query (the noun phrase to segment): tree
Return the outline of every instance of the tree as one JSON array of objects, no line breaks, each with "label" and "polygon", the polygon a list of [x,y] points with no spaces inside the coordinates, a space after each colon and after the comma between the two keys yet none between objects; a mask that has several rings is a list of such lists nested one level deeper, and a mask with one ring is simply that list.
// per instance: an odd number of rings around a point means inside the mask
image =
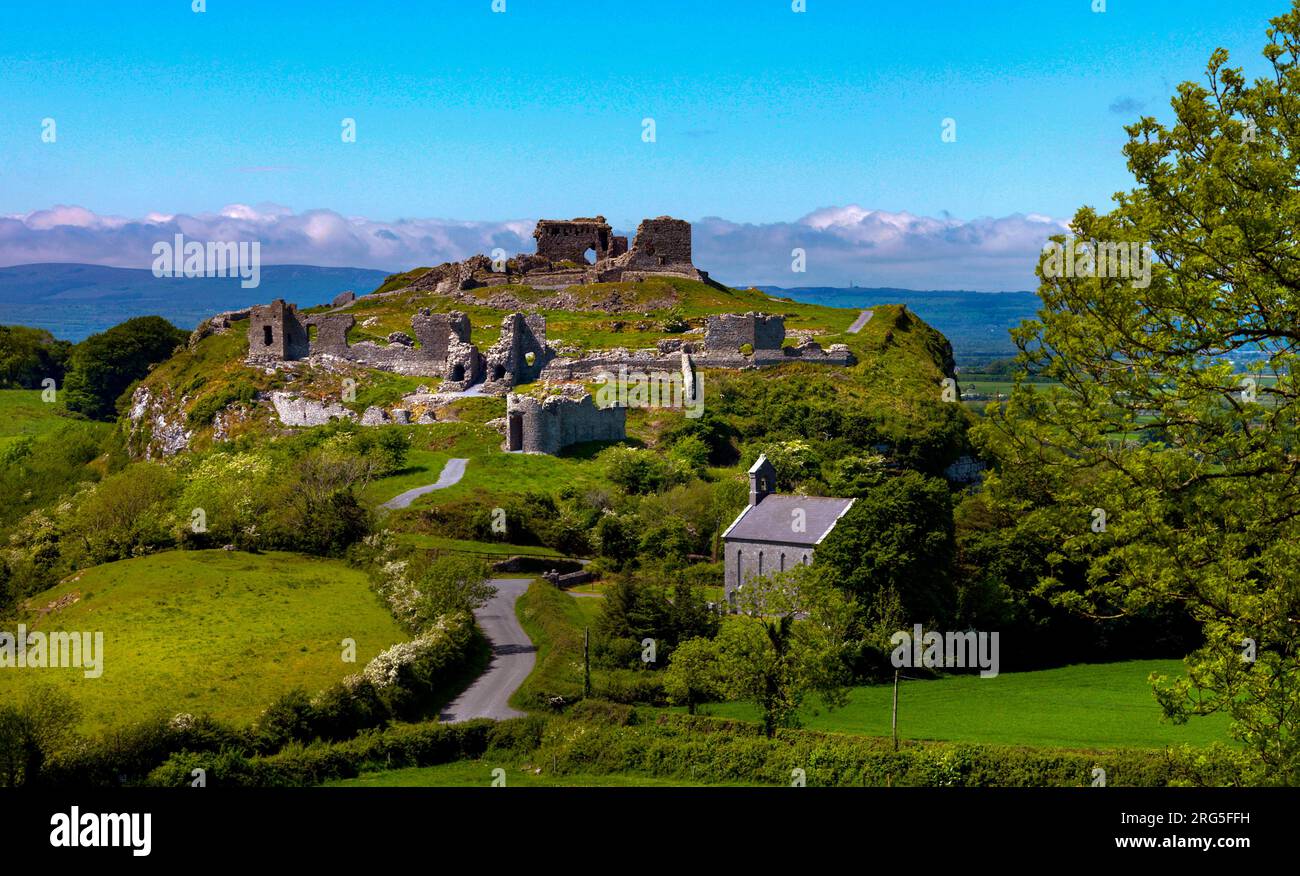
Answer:
[{"label": "tree", "polygon": [[80,710],[70,694],[48,685],[40,685],[30,689],[21,705],[0,705],[0,787],[30,786],[37,783],[41,772],[50,755],[64,747],[73,737]]},{"label": "tree", "polygon": [[673,474],[666,460],[655,452],[638,448],[615,446],[607,449],[600,454],[608,479],[626,493],[635,494],[653,493],[668,485]]},{"label": "tree", "polygon": [[61,383],[72,345],[69,341],[56,340],[48,330],[15,325],[0,325],[0,388],[20,388],[33,389],[42,388],[42,380],[49,378]]},{"label": "tree", "polygon": [[[1154,256],[1147,269],[1062,272],[1065,237],[1039,260],[1041,312],[1014,332],[1022,365],[1059,382],[1059,386],[1032,386],[1020,375],[1007,405],[979,427],[978,441],[994,455],[1001,470],[986,481],[991,498],[1028,527],[1061,533],[1060,546],[1038,588],[1059,604],[1095,618],[1130,615],[1153,606],[1182,605],[1201,626],[1205,644],[1186,658],[1186,678],[1155,680],[1160,703],[1174,720],[1218,710],[1231,715],[1233,733],[1255,753],[1257,782],[1300,783],[1300,591],[1295,582],[1300,560],[1300,333],[1300,246],[1294,231],[1300,201],[1300,133],[1291,122],[1300,114],[1300,8],[1273,20],[1264,52],[1271,74],[1248,83],[1221,48],[1210,56],[1205,86],[1184,82],[1171,102],[1176,118],[1169,128],[1146,116],[1128,128],[1127,161],[1137,183],[1108,214],[1080,208],[1071,227],[1077,240],[1089,242],[1075,261],[1085,267],[1124,244],[1147,244]],[[1006,489],[1006,472],[1030,470],[1039,486],[1032,495]],[[1082,584],[1073,587],[1057,568],[1083,568]],[[1131,438],[1145,427],[1160,437],[1145,443]]]},{"label": "tree", "polygon": [[417,600],[417,617],[424,626],[444,615],[460,612],[471,612],[483,606],[496,595],[498,589],[489,582],[487,564],[468,555],[450,554],[435,559],[415,571],[413,577],[419,596]]},{"label": "tree", "polygon": [[709,638],[697,637],[681,642],[672,654],[663,680],[664,688],[671,702],[686,705],[689,714],[694,715],[698,704],[720,698],[723,694],[725,687],[720,671],[719,650]]},{"label": "tree", "polygon": [[797,710],[809,693],[817,693],[828,709],[845,704],[848,667],[857,610],[854,601],[833,585],[825,571],[801,565],[788,572],[748,581],[737,597],[741,613],[723,620],[716,642],[725,695],[755,703],[762,714],[764,732],[771,738],[779,726],[797,726]]},{"label": "tree", "polygon": [[905,612],[916,622],[947,620],[954,608],[951,580],[955,549],[951,494],[946,482],[910,470],[866,489],[816,550],[816,564],[833,571],[841,587],[856,596],[864,604],[869,604],[881,589],[893,589],[903,597]]},{"label": "tree", "polygon": [[64,385],[64,401],[69,411],[82,414],[90,419],[111,420],[116,414],[116,399],[134,382],[144,377],[152,366],[169,358],[189,335],[157,315],[130,319],[101,333],[92,335],[73,348]]},{"label": "tree", "polygon": [[763,444],[761,450],[775,469],[778,489],[785,491],[791,491],[803,484],[819,477],[821,469],[821,459],[817,451],[807,440],[790,440]]},{"label": "tree", "polygon": [[854,498],[866,496],[872,489],[880,485],[888,476],[885,458],[879,454],[868,456],[847,456],[837,460],[831,468],[828,484],[831,494],[841,497],[850,497]]}]

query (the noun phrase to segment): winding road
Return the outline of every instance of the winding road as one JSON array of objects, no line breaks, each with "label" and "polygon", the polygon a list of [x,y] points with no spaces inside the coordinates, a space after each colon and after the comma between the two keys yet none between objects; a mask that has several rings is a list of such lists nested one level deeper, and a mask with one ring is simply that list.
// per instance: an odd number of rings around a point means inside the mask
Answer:
[{"label": "winding road", "polygon": [[529,675],[535,665],[536,649],[519,623],[515,613],[515,602],[528,589],[531,579],[498,579],[488,582],[497,588],[496,596],[474,613],[479,625],[491,643],[493,654],[487,670],[442,711],[440,720],[451,724],[477,718],[504,719],[524,716],[524,712],[509,707],[508,700]]},{"label": "winding road", "polygon": [[448,460],[435,483],[414,488],[406,491],[383,503],[379,507],[387,509],[399,509],[409,507],[415,499],[430,492],[447,488],[459,482],[464,475],[468,460],[463,458],[453,458]]}]

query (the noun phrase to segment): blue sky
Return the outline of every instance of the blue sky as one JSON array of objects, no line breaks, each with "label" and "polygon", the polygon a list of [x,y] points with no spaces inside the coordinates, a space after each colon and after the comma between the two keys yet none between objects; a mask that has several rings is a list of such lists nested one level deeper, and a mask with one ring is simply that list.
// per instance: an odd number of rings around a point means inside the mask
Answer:
[{"label": "blue sky", "polygon": [[[42,3],[6,2],[0,38],[0,215],[18,216],[57,205],[76,205],[102,217],[212,213],[228,205],[278,205],[298,214],[317,209],[384,222],[413,217],[491,222],[601,213],[625,230],[645,216],[718,217],[740,225],[791,222],[823,208],[856,205],[865,210],[967,220],[1027,213],[1066,219],[1082,204],[1102,205],[1130,182],[1122,160],[1123,126],[1141,112],[1167,117],[1168,98],[1177,82],[1201,76],[1210,51],[1224,45],[1248,71],[1259,72],[1266,19],[1285,10],[1286,0],[1106,0],[1106,13],[1091,12],[1091,0],[917,0],[807,0],[807,13],[792,13],[789,0],[610,2],[507,0],[505,14],[492,13],[490,0],[260,2],[209,0],[205,14],[192,13],[189,0]],[[341,143],[340,121],[355,118],[358,142]],[[57,123],[57,143],[41,143],[41,119]],[[655,118],[657,142],[642,142],[642,118]],[[956,119],[957,142],[941,142],[941,122]]]}]

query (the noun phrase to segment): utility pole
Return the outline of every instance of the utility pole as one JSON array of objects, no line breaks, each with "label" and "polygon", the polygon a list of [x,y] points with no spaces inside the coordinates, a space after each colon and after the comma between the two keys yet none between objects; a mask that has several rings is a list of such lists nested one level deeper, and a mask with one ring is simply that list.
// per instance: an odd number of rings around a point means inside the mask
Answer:
[{"label": "utility pole", "polygon": [[591,684],[589,654],[589,628],[584,628],[584,697],[591,697]]},{"label": "utility pole", "polygon": [[893,703],[891,725],[894,751],[897,751],[899,745],[897,728],[898,706],[899,678],[900,671],[896,669],[894,678],[893,697]]}]

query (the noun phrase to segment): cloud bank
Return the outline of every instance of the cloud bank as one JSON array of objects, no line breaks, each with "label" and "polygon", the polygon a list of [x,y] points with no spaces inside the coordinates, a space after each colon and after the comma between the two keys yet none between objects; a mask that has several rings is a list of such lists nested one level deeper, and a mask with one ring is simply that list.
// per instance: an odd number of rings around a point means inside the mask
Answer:
[{"label": "cloud bank", "polygon": [[[792,222],[744,224],[710,216],[693,224],[694,263],[724,283],[787,286],[889,286],[917,289],[967,289],[983,291],[1033,289],[1037,255],[1048,236],[1067,230],[1066,221],[1035,214],[965,220],[872,210],[853,205],[820,209]],[[59,206],[26,214],[0,216],[0,266],[47,262],[71,262],[142,268],[151,266],[153,245],[182,234],[189,240],[260,241],[263,263],[373,268],[394,271],[460,259],[500,247],[509,253],[533,251],[533,220],[474,222],[433,219],[407,219],[387,222],[341,215],[325,208],[297,213],[284,207],[235,205],[210,214],[151,214],[138,218],[101,215],[78,206]],[[795,271],[796,249],[803,251],[804,272]]]}]

